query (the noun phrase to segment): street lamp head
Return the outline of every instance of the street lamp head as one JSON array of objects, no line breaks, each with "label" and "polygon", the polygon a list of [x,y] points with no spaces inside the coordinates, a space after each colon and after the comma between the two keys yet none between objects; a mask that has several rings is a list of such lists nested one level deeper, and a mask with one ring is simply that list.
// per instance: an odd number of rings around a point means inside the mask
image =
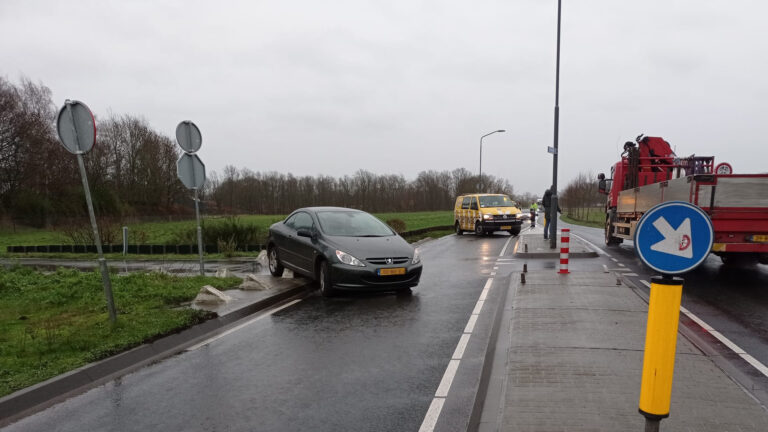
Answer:
[{"label": "street lamp head", "polygon": [[505,132],[505,130],[498,130],[495,132]]}]

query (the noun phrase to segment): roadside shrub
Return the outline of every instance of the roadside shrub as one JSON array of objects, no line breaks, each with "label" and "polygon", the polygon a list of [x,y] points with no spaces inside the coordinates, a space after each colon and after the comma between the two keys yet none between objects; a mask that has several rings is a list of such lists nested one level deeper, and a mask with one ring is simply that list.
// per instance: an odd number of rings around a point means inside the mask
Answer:
[{"label": "roadside shrub", "polygon": [[[203,220],[201,225],[203,238],[203,243],[207,245],[216,244],[220,246],[220,251],[229,250],[233,251],[243,246],[250,244],[257,244],[261,243],[266,239],[262,228],[253,223],[244,222],[235,216],[231,216],[221,219],[213,219]],[[197,244],[197,229],[195,225],[178,233],[173,237],[172,242],[176,244]],[[221,245],[225,246],[224,250],[221,249]]]},{"label": "roadside shrub", "polygon": [[394,230],[398,233],[401,233],[406,231],[406,224],[403,220],[399,219],[390,219],[386,220],[386,222],[387,226],[388,225]]}]

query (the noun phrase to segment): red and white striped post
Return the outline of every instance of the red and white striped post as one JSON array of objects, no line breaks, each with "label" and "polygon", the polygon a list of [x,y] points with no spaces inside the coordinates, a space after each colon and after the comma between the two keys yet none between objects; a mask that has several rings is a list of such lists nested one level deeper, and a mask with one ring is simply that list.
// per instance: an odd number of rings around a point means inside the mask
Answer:
[{"label": "red and white striped post", "polygon": [[569,234],[570,230],[566,228],[561,230],[561,237],[560,260],[560,267],[559,274],[569,274],[568,266],[568,262],[569,248],[570,239]]}]

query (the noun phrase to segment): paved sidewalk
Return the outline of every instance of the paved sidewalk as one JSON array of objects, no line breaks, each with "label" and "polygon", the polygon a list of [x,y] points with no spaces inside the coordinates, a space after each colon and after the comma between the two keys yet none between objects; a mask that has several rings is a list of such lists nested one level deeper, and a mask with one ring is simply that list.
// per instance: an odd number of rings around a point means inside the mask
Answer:
[{"label": "paved sidewalk", "polygon": [[[616,275],[599,272],[576,272],[561,276],[554,270],[527,272],[525,285],[521,283],[519,274],[512,274],[506,306],[511,329],[498,346],[508,348],[503,371],[499,412],[494,416],[485,413],[479,431],[642,431],[645,419],[638,412],[638,405],[647,313],[647,304],[626,285],[617,285]],[[661,422],[661,431],[768,431],[768,411],[749,395],[682,335],[678,335],[677,350],[670,417]],[[527,241],[534,242],[540,235],[531,234]],[[500,401],[485,401],[490,406]]]}]

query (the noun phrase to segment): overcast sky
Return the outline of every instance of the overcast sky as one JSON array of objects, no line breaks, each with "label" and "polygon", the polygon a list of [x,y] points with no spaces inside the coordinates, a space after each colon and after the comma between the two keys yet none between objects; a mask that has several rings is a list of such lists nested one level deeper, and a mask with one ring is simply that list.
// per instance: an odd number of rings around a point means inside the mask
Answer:
[{"label": "overcast sky", "polygon": [[[209,170],[221,171],[227,165],[302,175],[345,175],[363,169],[380,174],[401,174],[411,180],[422,170],[478,169],[480,136],[499,128],[508,132],[484,138],[483,172],[508,179],[517,192],[541,193],[552,181],[552,159],[546,150],[553,142],[557,2],[553,0],[461,1],[316,1],[66,1],[0,0],[0,74],[16,83],[22,75],[51,88],[57,106],[69,98],[84,101],[98,117],[110,113],[140,115],[155,129],[173,138],[178,121],[192,119],[202,130],[203,144],[199,154]],[[560,109],[560,187],[580,172],[607,172],[620,153],[622,144],[641,133],[667,138],[679,155],[714,155],[717,161],[730,161],[736,173],[768,172],[766,144],[768,81],[768,4],[758,0],[673,1],[564,0],[563,5]]]}]

